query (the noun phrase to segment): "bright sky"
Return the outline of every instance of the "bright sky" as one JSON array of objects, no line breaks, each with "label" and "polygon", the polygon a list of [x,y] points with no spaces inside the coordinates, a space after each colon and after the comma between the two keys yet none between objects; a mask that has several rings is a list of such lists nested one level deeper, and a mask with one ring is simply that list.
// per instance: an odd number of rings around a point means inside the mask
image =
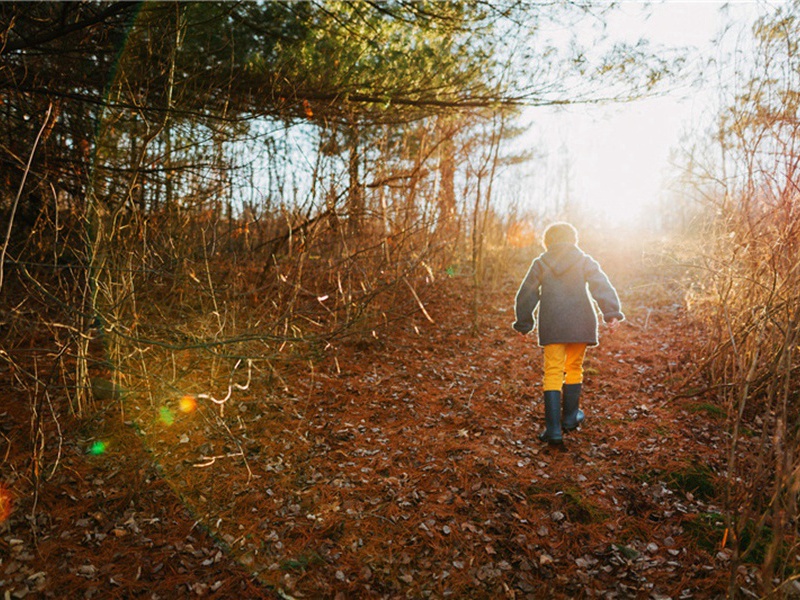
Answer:
[{"label": "bright sky", "polygon": [[[546,148],[548,178],[563,182],[564,163],[569,165],[570,198],[586,206],[588,218],[605,218],[613,224],[633,224],[659,196],[662,184],[670,172],[670,151],[677,148],[686,129],[699,123],[714,102],[713,90],[715,75],[709,72],[709,84],[698,89],[677,91],[664,96],[621,105],[578,107],[562,111],[537,109],[530,114],[534,125],[532,136]],[[725,24],[734,18],[738,29],[758,13],[757,2],[729,3],[724,15],[719,12],[724,2],[695,0],[691,1],[670,1],[648,5],[645,12],[640,2],[625,2],[609,22],[609,33],[634,41],[641,35],[654,45],[695,47],[705,58],[718,56],[718,50],[711,42]]]}]

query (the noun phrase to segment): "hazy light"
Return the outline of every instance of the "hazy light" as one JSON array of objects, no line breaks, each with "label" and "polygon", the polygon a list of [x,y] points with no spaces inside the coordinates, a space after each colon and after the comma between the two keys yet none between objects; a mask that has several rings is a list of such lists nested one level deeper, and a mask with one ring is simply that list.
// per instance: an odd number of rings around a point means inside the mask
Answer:
[{"label": "hazy light", "polygon": [[[529,200],[531,208],[547,206],[571,220],[630,225],[640,223],[657,206],[663,187],[674,167],[670,162],[671,152],[679,148],[686,130],[693,131],[714,105],[716,81],[710,67],[702,86],[689,87],[687,80],[659,96],[632,102],[601,105],[576,105],[567,109],[532,108],[526,115],[533,125],[528,143],[544,152],[543,172],[537,173]],[[679,47],[689,49],[689,68],[699,69],[703,60],[717,56],[721,49],[712,42],[726,22],[748,23],[755,17],[757,3],[728,4],[726,10],[720,11],[726,2],[621,3],[620,8],[609,14],[606,26],[609,39],[635,43],[640,37],[648,40],[653,51],[658,53],[660,48]]]},{"label": "hazy light", "polygon": [[506,235],[508,244],[514,248],[522,248],[532,245],[536,240],[536,233],[531,223],[527,221],[521,221],[510,224]]}]

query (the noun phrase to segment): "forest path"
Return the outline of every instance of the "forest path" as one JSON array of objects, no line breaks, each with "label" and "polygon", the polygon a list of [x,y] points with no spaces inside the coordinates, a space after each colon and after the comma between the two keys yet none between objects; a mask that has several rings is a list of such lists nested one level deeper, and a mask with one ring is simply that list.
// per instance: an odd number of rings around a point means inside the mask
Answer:
[{"label": "forest path", "polygon": [[[9,555],[0,566],[0,587],[13,593],[38,589],[51,597],[193,597],[396,598],[569,598],[573,597],[680,598],[722,596],[727,582],[726,555],[718,549],[723,534],[714,500],[722,492],[717,476],[725,447],[714,407],[691,399],[674,399],[675,388],[694,367],[687,320],[677,286],[666,275],[637,268],[623,276],[609,271],[621,295],[627,322],[589,351],[586,362],[583,428],[567,435],[562,449],[542,445],[541,354],[533,336],[521,337],[512,330],[514,293],[525,266],[504,274],[481,292],[478,329],[473,329],[469,287],[458,277],[438,283],[439,293],[424,300],[433,324],[420,312],[386,331],[328,348],[313,366],[298,364],[278,380],[255,380],[249,390],[234,397],[222,418],[209,405],[166,422],[153,416],[152,407],[127,404],[124,416],[102,413],[67,440],[59,469],[38,498],[39,544],[33,551],[24,501],[0,534]],[[107,440],[108,450],[98,456],[86,451],[92,440]]]}]

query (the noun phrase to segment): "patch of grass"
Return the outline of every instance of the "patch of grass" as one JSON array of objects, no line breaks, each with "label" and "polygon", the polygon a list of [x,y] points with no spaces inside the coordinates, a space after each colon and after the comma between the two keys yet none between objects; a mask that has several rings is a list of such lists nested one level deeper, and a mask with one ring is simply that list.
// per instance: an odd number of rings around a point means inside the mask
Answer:
[{"label": "patch of grass", "polygon": [[324,564],[324,561],[320,555],[315,552],[312,552],[307,555],[302,555],[295,559],[286,559],[280,563],[280,569],[286,571],[305,572],[310,566]]},{"label": "patch of grass", "polygon": [[741,425],[739,429],[740,434],[746,437],[754,438],[759,436],[761,434],[757,431],[752,429],[745,426]]},{"label": "patch of grass", "polygon": [[667,484],[670,489],[684,493],[691,493],[696,497],[703,500],[709,500],[715,497],[716,493],[714,482],[714,475],[710,468],[703,463],[693,462],[682,470],[670,472],[666,472],[664,475]]},{"label": "patch of grass", "polygon": [[664,469],[655,468],[640,472],[637,472],[634,476],[635,479],[641,482],[654,483],[660,481],[664,479]]},{"label": "patch of grass", "polygon": [[726,411],[721,407],[715,404],[707,402],[703,402],[701,403],[695,403],[686,406],[686,410],[693,413],[705,413],[715,419],[724,419],[727,415]]},{"label": "patch of grass", "polygon": [[582,490],[576,487],[561,488],[554,485],[546,485],[542,486],[531,484],[526,487],[524,493],[528,500],[533,506],[549,510],[560,510],[571,522],[584,524],[602,522],[609,519],[610,515],[586,496]]},{"label": "patch of grass", "polygon": [[529,484],[524,491],[525,495],[530,502],[535,506],[541,508],[551,508],[553,501],[553,496],[554,492],[551,488],[533,484]]},{"label": "patch of grass", "polygon": [[[682,523],[684,530],[700,547],[713,554],[719,549],[724,536],[725,530],[724,518],[720,513],[714,512],[700,513]],[[749,520],[739,535],[738,543],[740,552],[744,553],[755,539],[752,549],[745,555],[741,557],[744,562],[755,565],[762,564],[773,535],[772,529],[767,525],[760,531],[756,531],[754,520]],[[785,556],[787,545],[783,543],[779,556]],[[728,539],[728,546],[735,542],[735,537],[729,534]]]},{"label": "patch of grass", "polygon": [[719,546],[724,535],[725,528],[723,516],[719,513],[715,512],[700,513],[682,523],[685,532],[702,548],[710,553],[714,553]]},{"label": "patch of grass", "polygon": [[[740,535],[739,544],[739,548],[740,552],[744,553],[755,539],[753,547],[748,554],[742,557],[744,561],[753,564],[762,564],[765,558],[768,546],[772,540],[773,534],[771,527],[767,526],[763,527],[761,531],[756,531],[755,523],[751,520],[748,521]],[[779,552],[779,554],[785,554],[785,552]],[[781,545],[785,548],[785,544]]]}]

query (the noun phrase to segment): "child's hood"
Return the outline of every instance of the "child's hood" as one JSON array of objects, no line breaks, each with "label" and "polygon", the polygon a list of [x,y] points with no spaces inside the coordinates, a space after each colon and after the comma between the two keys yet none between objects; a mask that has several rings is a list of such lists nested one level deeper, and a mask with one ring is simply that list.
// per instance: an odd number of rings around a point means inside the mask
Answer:
[{"label": "child's hood", "polygon": [[557,276],[559,276],[567,271],[583,259],[585,255],[576,245],[569,243],[557,243],[550,246],[545,253],[542,254],[540,258],[544,265],[549,269]]}]

